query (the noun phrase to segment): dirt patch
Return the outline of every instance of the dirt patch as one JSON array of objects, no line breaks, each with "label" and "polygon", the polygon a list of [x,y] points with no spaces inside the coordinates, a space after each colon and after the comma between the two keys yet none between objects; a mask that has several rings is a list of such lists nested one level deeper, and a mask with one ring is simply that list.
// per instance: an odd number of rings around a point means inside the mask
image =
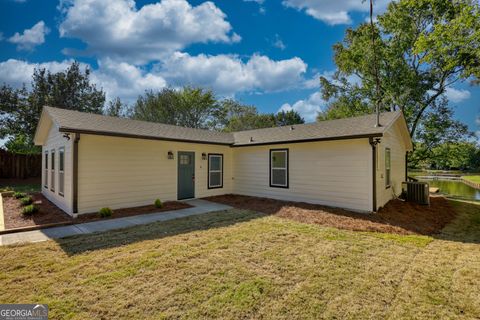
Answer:
[{"label": "dirt patch", "polygon": [[169,202],[165,202],[162,208],[157,208],[153,205],[121,209],[114,210],[113,216],[109,218],[100,218],[97,213],[82,214],[77,218],[73,218],[47,199],[40,193],[33,193],[31,195],[39,209],[40,210],[31,216],[24,216],[21,212],[23,208],[19,200],[12,197],[7,198],[3,198],[4,214],[5,229],[21,228],[26,227],[39,227],[56,223],[62,224],[73,224],[131,216],[142,214],[154,213],[182,209],[192,207],[186,203],[173,201]]},{"label": "dirt patch", "polygon": [[456,217],[456,213],[445,197],[431,197],[431,206],[425,206],[399,200],[392,200],[376,214],[363,214],[341,209],[306,203],[284,201],[272,199],[229,194],[219,196],[207,197],[206,200],[222,203],[238,208],[251,210],[286,218],[301,222],[316,224],[357,231],[370,231],[403,234],[416,234],[429,235],[437,233]]}]

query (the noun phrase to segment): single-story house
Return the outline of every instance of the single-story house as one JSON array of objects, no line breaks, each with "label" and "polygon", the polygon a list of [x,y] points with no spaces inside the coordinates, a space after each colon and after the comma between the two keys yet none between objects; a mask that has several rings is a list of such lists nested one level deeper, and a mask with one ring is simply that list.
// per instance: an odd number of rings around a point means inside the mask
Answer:
[{"label": "single-story house", "polygon": [[400,111],[381,113],[380,126],[376,126],[376,115],[371,115],[307,124],[252,130],[231,133],[189,128],[79,112],[49,107],[44,107],[34,139],[36,145],[42,146],[43,158],[42,191],[47,198],[70,215],[97,212],[102,206],[114,209],[152,204],[157,197],[164,201],[204,197],[230,193],[312,203],[366,212],[376,211],[401,192],[401,184],[406,178],[406,152],[412,150],[412,143],[404,116]]}]

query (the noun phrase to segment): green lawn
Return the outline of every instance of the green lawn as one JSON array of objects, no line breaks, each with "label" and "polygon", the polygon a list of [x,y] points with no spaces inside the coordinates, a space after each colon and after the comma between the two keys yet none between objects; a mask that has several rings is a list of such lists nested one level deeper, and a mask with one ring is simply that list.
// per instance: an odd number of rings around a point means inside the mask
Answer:
[{"label": "green lawn", "polygon": [[480,312],[480,207],[475,204],[452,202],[461,215],[437,237],[413,236],[348,231],[300,223],[280,218],[239,210],[204,215],[106,233],[13,247],[0,247],[0,295],[2,303],[48,303],[51,319],[103,319],[213,318],[236,319],[266,318],[285,319],[413,319],[478,319]]},{"label": "green lawn", "polygon": [[463,176],[461,177],[472,182],[476,183],[480,183],[480,175],[473,175],[469,176]]},{"label": "green lawn", "polygon": [[39,182],[30,182],[30,180],[29,180],[25,182],[20,182],[19,184],[18,180],[17,180],[13,182],[11,180],[3,179],[1,180],[0,181],[0,192],[5,191],[28,192],[26,193],[40,192],[41,190],[41,186]]}]

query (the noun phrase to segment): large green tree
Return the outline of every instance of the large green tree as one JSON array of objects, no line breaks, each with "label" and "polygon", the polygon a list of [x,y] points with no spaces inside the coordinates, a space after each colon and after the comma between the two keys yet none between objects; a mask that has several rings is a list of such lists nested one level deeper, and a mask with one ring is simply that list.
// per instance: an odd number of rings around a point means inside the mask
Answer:
[{"label": "large green tree", "polygon": [[[319,115],[318,120],[337,118],[374,112],[375,104],[379,104],[381,111],[402,110],[406,117],[411,136],[419,143],[427,147],[430,151],[445,140],[456,141],[469,137],[467,127],[452,118],[453,113],[448,104],[446,92],[454,83],[465,81],[474,81],[480,77],[480,8],[477,0],[400,0],[390,3],[386,12],[378,17],[372,28],[367,22],[354,29],[348,29],[343,41],[334,45],[334,59],[338,69],[332,78],[320,77],[322,96],[330,103],[327,111]],[[379,87],[377,92],[377,74],[379,81]],[[432,119],[436,125],[431,124]]]},{"label": "large green tree", "polygon": [[151,91],[147,91],[144,96],[139,96],[136,102],[133,106],[132,114],[132,118],[140,120],[164,123],[169,124],[193,128],[207,128],[218,108],[218,104],[212,91],[188,86],[176,91],[172,88],[165,88],[157,92]]},{"label": "large green tree", "polygon": [[78,62],[73,62],[64,72],[52,73],[44,69],[35,69],[30,89],[24,84],[22,88],[17,89],[5,84],[0,87],[0,138],[8,138],[6,145],[9,149],[16,151],[29,152],[39,151],[33,145],[33,139],[43,106],[49,106],[94,113],[102,113],[105,100],[105,93],[90,82],[90,72],[88,68],[82,71]]},{"label": "large green tree", "polygon": [[281,112],[276,114],[272,113],[259,113],[255,106],[243,104],[233,99],[229,99],[217,100],[212,91],[206,90],[199,88],[185,87],[179,90],[175,90],[171,88],[165,88],[157,92],[149,91],[139,97],[133,107],[131,116],[135,119],[176,125],[194,128],[202,128],[230,132],[245,130],[271,127],[304,123],[304,119],[295,111]]}]

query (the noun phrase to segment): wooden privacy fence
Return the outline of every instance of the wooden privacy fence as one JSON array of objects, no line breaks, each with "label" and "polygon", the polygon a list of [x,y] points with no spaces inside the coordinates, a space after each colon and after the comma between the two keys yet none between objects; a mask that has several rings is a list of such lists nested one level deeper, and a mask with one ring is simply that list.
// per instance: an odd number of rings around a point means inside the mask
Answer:
[{"label": "wooden privacy fence", "polygon": [[41,154],[20,154],[9,152],[5,150],[0,149],[0,178],[15,179],[23,179],[31,177],[40,177],[41,175],[42,159]]}]

